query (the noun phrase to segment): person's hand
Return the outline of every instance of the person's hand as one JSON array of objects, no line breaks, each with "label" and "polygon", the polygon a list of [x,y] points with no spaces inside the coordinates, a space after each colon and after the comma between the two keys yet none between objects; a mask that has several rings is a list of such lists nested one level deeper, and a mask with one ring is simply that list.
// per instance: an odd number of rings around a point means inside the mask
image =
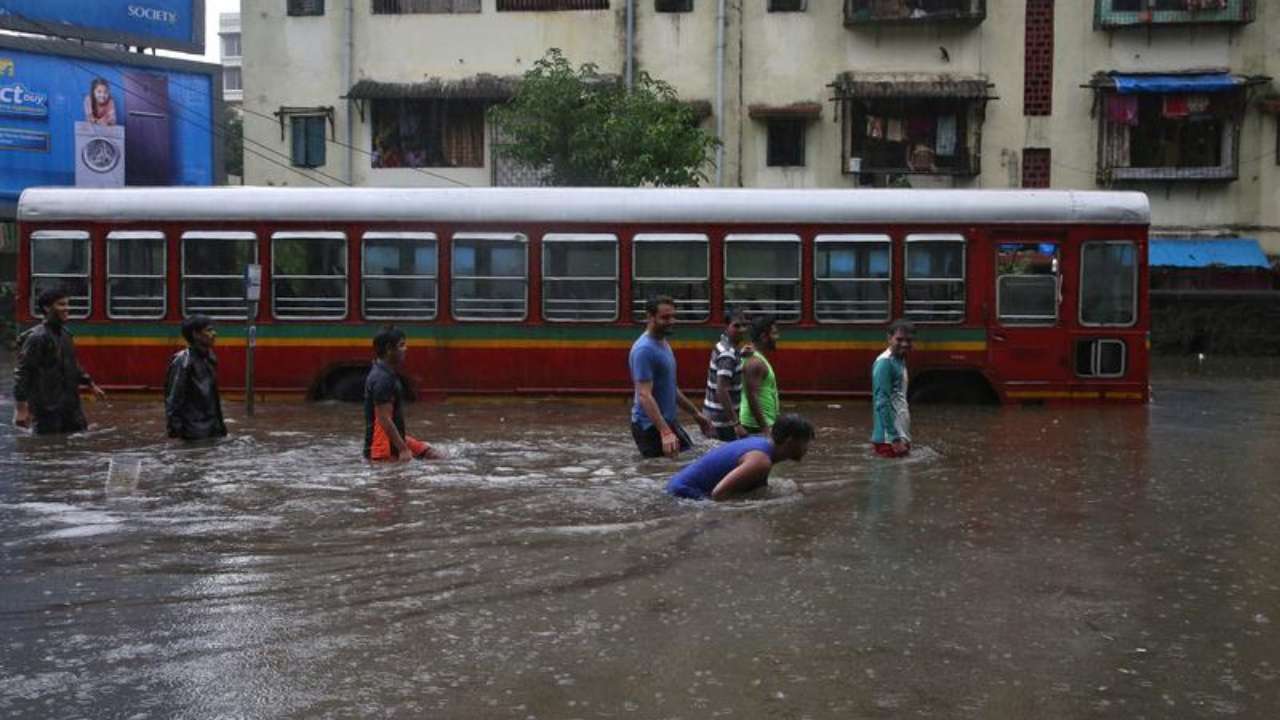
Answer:
[{"label": "person's hand", "polygon": [[909,444],[903,438],[897,438],[892,443],[892,447],[895,453],[895,454],[902,455],[906,454],[909,450]]},{"label": "person's hand", "polygon": [[402,462],[414,460],[413,455],[411,449],[410,451],[407,447],[400,450],[397,454],[397,460]]},{"label": "person's hand", "polygon": [[735,435],[739,438],[744,438],[749,436],[749,434],[745,427],[741,423],[737,423],[734,427]]},{"label": "person's hand", "polygon": [[672,430],[668,429],[661,433],[662,450],[664,455],[671,458],[676,457],[680,450],[680,440]]},{"label": "person's hand", "polygon": [[716,436],[714,425],[709,418],[708,418],[700,414],[695,416],[698,424],[702,433],[705,437],[714,439]]},{"label": "person's hand", "polygon": [[16,427],[25,428],[30,428],[30,416],[29,407],[26,402],[18,402],[15,407],[13,422]]},{"label": "person's hand", "polygon": [[106,400],[107,395],[103,389],[99,387],[96,383],[91,383],[90,388],[93,393],[98,400]]},{"label": "person's hand", "polygon": [[749,356],[754,354],[755,350],[754,345],[750,342],[748,342],[743,345],[739,351],[739,355],[743,357]]}]

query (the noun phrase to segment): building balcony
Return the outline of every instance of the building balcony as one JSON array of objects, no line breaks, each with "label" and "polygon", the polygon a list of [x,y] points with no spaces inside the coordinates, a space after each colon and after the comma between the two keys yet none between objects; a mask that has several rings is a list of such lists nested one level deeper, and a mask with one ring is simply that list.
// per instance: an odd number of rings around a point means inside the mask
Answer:
[{"label": "building balcony", "polygon": [[1110,30],[1128,27],[1192,25],[1241,25],[1253,22],[1256,15],[1256,0],[1095,0],[1095,24],[1099,29]]},{"label": "building balcony", "polygon": [[949,24],[974,25],[982,22],[986,16],[986,0],[844,0],[845,26]]}]

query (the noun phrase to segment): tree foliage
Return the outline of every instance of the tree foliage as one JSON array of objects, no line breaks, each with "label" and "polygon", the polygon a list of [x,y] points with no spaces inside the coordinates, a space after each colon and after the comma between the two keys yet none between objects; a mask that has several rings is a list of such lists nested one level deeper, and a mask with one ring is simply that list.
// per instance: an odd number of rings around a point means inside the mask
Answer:
[{"label": "tree foliage", "polygon": [[243,119],[238,111],[228,106],[224,110],[223,136],[224,150],[224,165],[227,175],[244,177],[243,163]]},{"label": "tree foliage", "polygon": [[584,64],[575,70],[559,49],[552,49],[525,74],[515,95],[508,103],[491,108],[489,113],[501,139],[495,151],[508,159],[546,172],[548,184],[566,186],[689,186],[705,180],[711,152],[720,142],[699,127],[696,111],[680,102],[672,86],[641,71],[629,91],[617,79],[600,75],[595,64]]}]

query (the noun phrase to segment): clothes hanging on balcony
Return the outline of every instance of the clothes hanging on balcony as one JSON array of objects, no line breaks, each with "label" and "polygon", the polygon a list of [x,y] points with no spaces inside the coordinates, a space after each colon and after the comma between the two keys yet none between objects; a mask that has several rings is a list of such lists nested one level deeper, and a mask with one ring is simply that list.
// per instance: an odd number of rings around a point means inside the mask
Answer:
[{"label": "clothes hanging on balcony", "polygon": [[885,120],[883,117],[867,115],[867,127],[866,134],[868,138],[880,140],[884,138],[885,134]]},{"label": "clothes hanging on balcony", "polygon": [[938,156],[946,157],[955,155],[957,144],[957,119],[955,115],[942,115],[937,118],[936,127],[936,136],[935,149]]},{"label": "clothes hanging on balcony", "polygon": [[905,139],[905,122],[900,118],[888,118],[886,128],[886,139],[891,142],[903,142]]},{"label": "clothes hanging on balcony", "polygon": [[1127,127],[1138,126],[1139,101],[1137,95],[1120,95],[1112,94],[1107,97],[1107,118],[1110,123]]},{"label": "clothes hanging on balcony", "polygon": [[1188,95],[1165,95],[1162,99],[1162,115],[1167,119],[1185,119],[1190,113],[1188,99]]}]

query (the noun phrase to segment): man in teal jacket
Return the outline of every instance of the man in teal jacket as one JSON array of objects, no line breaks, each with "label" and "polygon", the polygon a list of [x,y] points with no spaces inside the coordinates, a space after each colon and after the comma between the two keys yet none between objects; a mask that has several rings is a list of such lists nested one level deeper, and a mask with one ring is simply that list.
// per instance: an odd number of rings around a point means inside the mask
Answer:
[{"label": "man in teal jacket", "polygon": [[911,445],[910,430],[910,414],[907,400],[908,378],[906,359],[912,347],[915,327],[907,320],[897,320],[888,327],[888,347],[874,362],[872,370],[873,412],[873,431],[871,439],[876,455],[893,458],[909,455]]}]

